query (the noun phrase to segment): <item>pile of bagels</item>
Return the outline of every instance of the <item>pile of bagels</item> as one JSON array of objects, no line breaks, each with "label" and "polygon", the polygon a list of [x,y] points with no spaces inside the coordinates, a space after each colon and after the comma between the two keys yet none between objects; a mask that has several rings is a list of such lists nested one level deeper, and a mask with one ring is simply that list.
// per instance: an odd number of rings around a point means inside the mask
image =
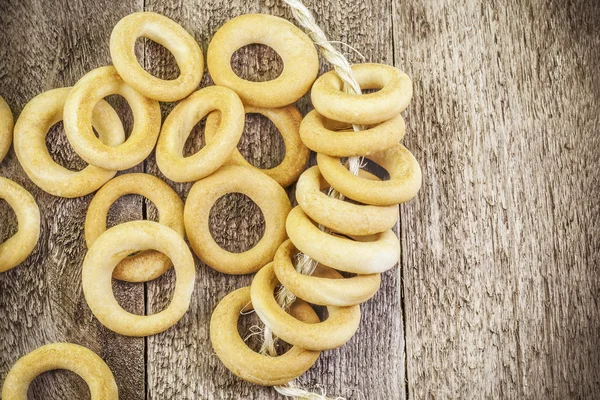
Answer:
[{"label": "pile of bagels", "polygon": [[[365,95],[346,94],[343,83],[333,70],[317,78],[320,60],[312,40],[292,23],[272,15],[248,14],[231,19],[216,32],[207,50],[207,66],[215,85],[198,89],[204,72],[204,56],[197,42],[185,29],[165,16],[144,11],[124,17],[115,27],[110,38],[111,65],[91,70],[72,87],[51,90],[34,97],[23,109],[13,128],[12,111],[0,97],[0,162],[12,143],[19,162],[35,186],[52,195],[71,199],[96,192],[87,211],[84,230],[88,250],[82,265],[82,285],[85,299],[95,317],[110,330],[126,336],[150,336],[174,326],[188,310],[195,285],[195,261],[189,246],[203,263],[225,274],[256,274],[251,286],[236,290],[222,299],[212,314],[209,333],[216,354],[227,368],[242,379],[265,386],[282,385],[301,375],[315,363],[321,351],[341,346],[355,334],[360,321],[360,303],[370,299],[380,287],[381,274],[399,262],[400,243],[391,229],[397,221],[398,205],[413,198],[421,186],[421,170],[415,158],[401,143],[406,128],[401,114],[412,97],[412,84],[407,75],[394,67],[378,64],[357,64],[351,68],[361,88],[379,90]],[[2,391],[3,400],[26,399],[28,386],[38,374],[51,369],[69,369],[86,379],[93,399],[118,399],[118,390],[110,368],[91,350],[68,342],[45,345],[19,359],[6,377]],[[226,251],[214,240],[209,229],[209,213],[216,201],[228,193],[243,193],[259,206],[266,222],[263,236],[254,247],[240,253]],[[0,196],[15,210],[19,231],[0,246],[0,273],[21,264],[37,246],[40,230],[40,212],[35,200],[22,186],[0,176]],[[150,315],[136,315],[121,308],[112,291],[112,279],[144,283],[160,276],[173,267],[177,278],[171,302],[163,311]],[[236,147],[244,131],[245,114],[260,114],[271,120],[282,135],[286,152],[282,162],[272,169],[261,169],[249,164]],[[241,48],[254,42],[274,48],[284,63],[279,77],[262,83],[239,78],[231,66],[231,55]],[[252,309],[276,336],[293,346],[279,357],[259,354],[248,347],[238,332],[239,314]],[[159,43],[172,53],[181,73],[172,81],[151,76],[139,63],[133,47],[140,36]],[[107,216],[112,203],[126,194],[142,195],[154,203],[159,212],[159,221],[131,221],[106,229]],[[51,127],[61,121],[70,146],[89,165],[80,171],[72,171],[53,161],[45,141]],[[153,175],[137,173],[116,174],[142,163],[154,150],[159,171],[172,182],[194,182],[185,203],[167,182]],[[366,157],[387,170],[390,179],[382,180],[362,169],[356,176],[347,169],[347,157]],[[117,113],[103,98],[114,94],[122,96],[131,107],[134,123],[128,138]],[[206,116],[205,146],[191,156],[184,156],[184,146],[194,127]],[[296,271],[294,260],[301,252],[319,264],[311,276]],[[287,311],[276,301],[276,289],[282,285],[298,298]],[[309,91],[315,109],[303,117],[293,104]],[[160,102],[179,102],[161,124]],[[309,304],[327,306],[328,318],[322,322]],[[284,189],[295,182],[297,206],[293,207]],[[311,150],[317,153],[317,165],[305,170]],[[326,194],[333,187],[337,196]]]}]

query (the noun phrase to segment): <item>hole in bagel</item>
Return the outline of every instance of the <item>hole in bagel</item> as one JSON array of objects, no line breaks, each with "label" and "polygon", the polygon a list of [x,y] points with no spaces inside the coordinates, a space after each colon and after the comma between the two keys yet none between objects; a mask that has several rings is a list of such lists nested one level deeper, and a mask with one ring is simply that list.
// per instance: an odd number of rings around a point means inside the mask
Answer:
[{"label": "hole in bagel", "polygon": [[18,223],[15,212],[9,204],[5,200],[0,198],[0,221],[3,221],[2,225],[0,225],[0,245],[13,236],[17,233],[18,229]]},{"label": "hole in bagel", "polygon": [[[347,203],[358,205],[366,205],[366,204],[352,199],[348,197],[344,197],[342,201],[346,202]],[[328,196],[330,192],[329,189],[326,189],[321,191]]]},{"label": "hole in bagel", "polygon": [[222,248],[230,252],[237,253],[241,253],[251,249],[257,244],[264,234],[265,228],[265,223],[264,216],[257,204],[252,201],[249,197],[241,193],[229,193],[219,198],[212,207],[209,216],[209,226],[211,234],[217,244]]},{"label": "hole in bagel", "polygon": [[362,95],[363,94],[370,94],[378,92],[382,89],[380,88],[369,88],[363,89],[361,88]]},{"label": "hole in bagel", "polygon": [[246,114],[244,130],[241,138],[238,144],[238,148],[240,152],[249,163],[258,168],[265,169],[270,169],[275,167],[280,164],[284,157],[286,150],[283,138],[276,126],[271,120],[261,114],[250,113]]},{"label": "hole in bagel", "polygon": [[329,314],[328,310],[326,306],[312,305],[311,306],[319,317],[320,321],[322,322],[328,319],[329,315]]},{"label": "hole in bagel", "polygon": [[[377,163],[371,160],[366,157],[364,157],[361,162],[361,169],[362,169],[374,175],[383,181],[389,180],[390,176],[388,172],[384,167]],[[341,159],[342,163],[347,166],[348,164],[348,158],[345,157]]]},{"label": "hole in bagel", "polygon": [[[142,196],[133,194],[129,194],[120,197],[110,206],[106,223],[107,229],[116,225],[126,222],[137,220],[148,220],[157,222],[159,217],[154,203]],[[135,256],[136,253],[130,254]]]},{"label": "hole in bagel", "polygon": [[[238,331],[241,338],[245,340],[246,345],[255,352],[259,353],[264,339],[263,333],[265,326],[255,312],[248,312],[240,315],[238,319]],[[275,347],[278,355],[283,355],[293,346],[281,340],[277,340],[275,343]]]},{"label": "hole in bagel", "polygon": [[336,131],[351,131],[353,128],[352,124],[344,122],[334,120],[323,117],[323,125],[326,129]]},{"label": "hole in bagel", "polygon": [[383,181],[389,180],[390,176],[387,170],[382,166],[371,160],[367,158],[364,158],[363,161],[364,166],[363,169],[373,174],[379,178]]},{"label": "hole in bagel", "polygon": [[82,377],[71,371],[62,369],[58,369],[42,373],[33,380],[28,389],[28,399],[77,399],[86,400],[91,399],[90,389]]},{"label": "hole in bagel", "polygon": [[[134,194],[127,194],[119,198],[110,206],[106,223],[107,229],[116,225],[126,222],[137,220],[149,220],[157,222],[158,220],[158,213],[154,204],[146,198],[142,196]],[[154,210],[151,212],[145,212],[144,203],[148,206],[148,210]]]},{"label": "hole in bagel", "polygon": [[67,139],[63,126],[63,122],[59,121],[50,128],[46,137],[46,146],[51,157],[56,163],[72,171],[80,171],[87,167],[88,164],[74,151]]},{"label": "hole in bagel", "polygon": [[[320,192],[328,196],[329,196],[333,189],[324,179],[325,178],[321,178]],[[342,201],[353,204],[360,205],[365,205],[365,203],[362,203],[354,200],[347,197],[345,197]]]},{"label": "hole in bagel", "polygon": [[[170,303],[172,299],[175,287],[175,273],[174,268],[171,268],[162,275],[155,279],[145,283],[135,283],[122,281],[112,278],[112,288],[115,298],[122,308],[131,313],[138,315],[150,315],[158,313],[165,309]],[[146,292],[147,304],[141,301],[145,296]]]},{"label": "hole in bagel", "polygon": [[144,37],[136,39],[135,51],[138,61],[145,70],[152,75],[160,79],[167,80],[175,80],[180,74],[180,69],[173,54],[165,47],[158,43]]},{"label": "hole in bagel", "polygon": [[[345,122],[338,121],[326,118],[323,118],[323,125],[326,129],[339,132],[342,131],[349,132],[353,131],[353,124]],[[370,129],[380,124],[372,124],[370,125],[364,125],[365,129]]]},{"label": "hole in bagel", "polygon": [[112,278],[112,290],[116,300],[123,309],[131,313],[139,315],[144,315],[145,313],[143,301],[139,300],[144,298],[144,283],[135,283],[122,281]]},{"label": "hole in bagel", "polygon": [[249,44],[239,49],[232,54],[231,61],[232,70],[242,79],[254,82],[262,82],[275,79],[280,76],[283,70],[283,62],[281,58],[273,48],[263,44]]},{"label": "hole in bagel", "polygon": [[[249,348],[258,353],[259,353],[264,341],[264,332],[265,326],[255,312],[251,311],[249,312],[245,312],[238,317],[238,332]],[[291,349],[292,345],[278,338],[275,342],[275,348],[279,356],[283,355]]]},{"label": "hole in bagel", "polygon": [[207,116],[205,116],[195,125],[188,137],[184,145],[183,156],[185,157],[189,157],[193,155],[202,149],[206,145],[205,136],[205,128]]},{"label": "hole in bagel", "polygon": [[[166,309],[172,300],[176,282],[176,274],[174,268],[171,268],[156,279],[147,283],[147,290],[146,315],[150,315],[158,313]],[[190,306],[190,311],[195,309],[193,302]],[[192,303],[193,301],[194,296],[192,296]]]},{"label": "hole in bagel", "polygon": [[126,138],[129,138],[133,127],[133,122],[134,122],[132,109],[126,99],[120,95],[114,94],[106,97],[103,99],[110,104],[117,113],[120,119],[124,129]]}]

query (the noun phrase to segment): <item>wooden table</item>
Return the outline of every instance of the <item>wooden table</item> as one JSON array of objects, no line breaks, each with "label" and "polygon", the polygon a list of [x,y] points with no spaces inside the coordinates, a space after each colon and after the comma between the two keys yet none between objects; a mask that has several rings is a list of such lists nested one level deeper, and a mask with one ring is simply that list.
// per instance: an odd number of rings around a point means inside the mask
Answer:
[{"label": "wooden table", "polygon": [[[384,275],[381,292],[362,307],[363,319],[357,335],[343,348],[323,353],[316,365],[301,379],[308,386],[320,385],[330,393],[355,399],[454,398],[598,398],[600,394],[600,272],[600,172],[600,4],[596,1],[373,0],[324,2],[313,0],[306,2],[330,37],[356,47],[368,61],[392,64],[404,69],[414,80],[414,99],[405,113],[409,132],[405,143],[421,163],[425,180],[418,198],[400,207],[399,235],[403,251],[400,266]],[[247,384],[229,374],[215,356],[208,339],[208,320],[217,302],[231,290],[249,284],[251,277],[233,277],[217,273],[198,262],[198,278],[192,308],[175,328],[149,338],[125,338],[105,329],[91,314],[81,292],[81,262],[86,251],[82,226],[91,196],[73,200],[51,197],[34,186],[25,175],[12,150],[0,168],[0,174],[25,186],[39,202],[43,220],[39,245],[25,264],[0,275],[0,381],[20,356],[47,342],[66,341],[85,345],[105,359],[115,374],[122,399],[258,399],[281,398],[273,390]],[[108,40],[112,28],[125,14],[145,10],[163,13],[186,27],[205,50],[213,34],[226,20],[243,13],[260,12],[291,18],[289,10],[279,1],[164,0],[74,1],[4,0],[0,6],[0,90],[17,117],[28,100],[45,90],[72,85],[87,71],[110,63]],[[237,194],[218,203],[212,223],[215,236],[228,248],[243,248],[260,237],[262,220],[255,206]],[[175,275],[170,274],[147,284],[114,284],[115,293],[128,311],[153,313],[167,304]],[[271,124],[252,116],[239,148],[258,166],[274,166],[284,149]],[[42,375],[32,386],[30,399],[82,399],[89,395],[84,382],[73,374],[60,371]],[[239,52],[232,61],[243,76],[262,79],[274,77],[279,66],[273,52],[254,46]],[[166,51],[151,42],[140,41],[138,51],[145,67],[162,78],[176,77],[176,67]],[[110,212],[110,224],[157,215],[153,206],[136,195],[120,199]],[[84,164],[71,150],[61,129],[52,129],[48,141],[52,153],[65,167],[82,168]],[[16,221],[6,202],[0,202],[0,238],[5,239],[16,230]],[[131,170],[161,176],[153,158]],[[118,99],[111,99],[129,128],[132,120],[126,105]],[[203,145],[198,131],[188,143],[189,152]],[[185,199],[191,185],[172,184]],[[304,113],[310,108],[306,99],[299,104]],[[351,62],[361,59],[347,48]],[[163,117],[173,106],[164,104]]]}]

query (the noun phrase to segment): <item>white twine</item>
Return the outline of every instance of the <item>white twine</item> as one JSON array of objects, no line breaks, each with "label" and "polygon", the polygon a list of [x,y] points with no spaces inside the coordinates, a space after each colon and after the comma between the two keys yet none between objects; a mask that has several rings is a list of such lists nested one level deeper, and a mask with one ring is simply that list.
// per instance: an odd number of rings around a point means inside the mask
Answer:
[{"label": "white twine", "polygon": [[[334,48],[331,42],[327,38],[324,32],[317,24],[312,14],[300,0],[282,0],[289,5],[296,20],[306,31],[308,35],[319,48],[324,59],[330,63],[342,81],[344,92],[351,94],[362,94],[360,86],[354,77],[350,64],[341,52]],[[274,386],[275,390],[281,394],[295,399],[312,400],[346,400],[342,397],[333,398],[327,397],[324,391],[320,394],[311,392],[299,387],[292,381],[283,386]],[[262,329],[263,341],[259,352],[274,357],[278,355],[275,343],[277,339],[266,325]],[[297,271],[302,274],[311,275],[314,271],[318,263],[305,254],[299,252],[295,259],[295,266]],[[278,292],[276,298],[278,303],[283,309],[287,310],[297,297],[283,286]],[[347,162],[349,170],[352,174],[357,175],[362,166],[363,161],[362,157],[350,157]],[[344,196],[330,187],[328,196],[343,200]],[[260,334],[261,327],[252,327],[250,336]],[[360,125],[352,125],[355,132],[365,129]],[[343,44],[351,49],[364,59],[364,56],[351,46]],[[325,227],[319,225],[320,230],[326,231]]]},{"label": "white twine", "polygon": [[[334,48],[324,32],[317,24],[310,10],[299,0],[282,0],[290,6],[293,15],[296,20],[307,32],[313,41],[319,48],[324,59],[328,61],[333,67],[335,71],[342,81],[344,92],[352,94],[362,94],[360,86],[354,77],[351,67],[348,61],[341,52]],[[350,172],[357,176],[362,161],[360,157],[349,157],[348,162]],[[359,125],[353,125],[354,131],[359,131],[365,128]],[[350,46],[347,46],[359,54],[357,50]],[[360,55],[363,59],[365,57]]]},{"label": "white twine", "polygon": [[294,382],[290,382],[285,386],[280,386],[275,389],[281,394],[285,396],[292,397],[297,399],[310,400],[345,400],[345,398],[341,397],[330,398],[326,396],[325,392],[319,393],[310,392],[298,387]]}]

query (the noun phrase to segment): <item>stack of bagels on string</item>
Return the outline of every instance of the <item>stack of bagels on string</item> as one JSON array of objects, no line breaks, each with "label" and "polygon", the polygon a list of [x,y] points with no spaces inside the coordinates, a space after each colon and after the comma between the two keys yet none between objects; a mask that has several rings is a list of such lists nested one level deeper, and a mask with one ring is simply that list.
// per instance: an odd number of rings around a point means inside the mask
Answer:
[{"label": "stack of bagels on string", "polygon": [[[349,94],[334,70],[318,76],[319,58],[312,40],[291,22],[271,15],[249,14],[231,19],[216,32],[207,50],[207,66],[215,85],[198,89],[204,72],[204,56],[196,40],[173,20],[155,13],[145,12],[128,15],[115,26],[109,41],[113,65],[97,68],[84,75],[74,86],[50,90],[30,99],[14,125],[7,103],[0,100],[0,161],[13,143],[19,163],[34,184],[51,195],[72,199],[94,193],[83,226],[88,250],[82,265],[82,285],[85,298],[94,316],[109,329],[126,336],[149,336],[173,327],[189,309],[196,273],[192,250],[205,265],[227,274],[256,274],[250,287],[241,288],[221,299],[210,321],[210,337],[217,356],[236,376],[260,385],[283,385],[304,373],[317,359],[321,351],[340,347],[354,335],[360,323],[360,304],[371,298],[380,287],[381,274],[399,262],[400,244],[392,230],[398,219],[398,205],[413,198],[421,186],[421,170],[415,158],[401,143],[406,128],[401,114],[412,97],[412,84],[407,75],[394,67],[378,64],[357,64],[351,68],[362,89],[379,89],[371,94]],[[41,347],[18,360],[4,382],[2,396],[5,400],[26,398],[28,384],[41,372],[62,367],[80,374],[90,386],[92,399],[117,399],[118,391],[111,371],[101,358],[86,348],[69,343],[54,343]],[[264,217],[264,234],[255,246],[239,254],[225,250],[213,239],[209,227],[209,212],[219,198],[233,192],[244,194],[257,204]],[[0,195],[14,210],[20,227],[15,235],[0,245],[0,273],[22,264],[37,245],[40,229],[40,213],[34,198],[22,186],[0,176]],[[151,315],[136,315],[122,309],[112,292],[112,278],[130,282],[147,282],[160,276],[173,267],[177,278],[171,303],[162,311]],[[282,135],[286,152],[281,164],[271,169],[260,169],[249,164],[236,147],[244,131],[245,114],[260,114],[272,121]],[[242,79],[231,69],[231,55],[242,47],[256,42],[273,48],[284,63],[279,77],[262,83]],[[253,309],[272,333],[293,347],[280,356],[259,354],[248,347],[238,332],[239,314]],[[139,63],[134,52],[135,41],[142,36],[160,44],[172,53],[181,72],[175,80],[162,80],[146,72]],[[159,221],[132,221],[106,229],[108,210],[119,197],[129,194],[143,195],[158,207]],[[61,121],[71,147],[89,165],[81,171],[71,171],[54,162],[46,146],[46,136],[51,127]],[[137,173],[116,174],[142,163],[154,150],[159,170],[172,182],[194,182],[185,203],[168,183],[153,175]],[[132,132],[127,138],[118,114],[103,98],[116,94],[126,98],[134,118]],[[380,165],[390,176],[386,181],[361,169],[356,175],[347,168],[348,157],[364,157]],[[184,145],[193,128],[206,116],[205,147],[189,157],[184,156]],[[303,118],[294,103],[309,92],[314,109]],[[296,299],[286,310],[276,296],[281,285]],[[295,266],[300,256],[314,260],[311,274],[302,273]],[[160,102],[178,102],[161,124]],[[327,306],[328,318],[322,322],[309,304]],[[285,189],[296,181],[296,207],[292,206]],[[316,154],[317,165],[305,170],[312,149]]]}]

